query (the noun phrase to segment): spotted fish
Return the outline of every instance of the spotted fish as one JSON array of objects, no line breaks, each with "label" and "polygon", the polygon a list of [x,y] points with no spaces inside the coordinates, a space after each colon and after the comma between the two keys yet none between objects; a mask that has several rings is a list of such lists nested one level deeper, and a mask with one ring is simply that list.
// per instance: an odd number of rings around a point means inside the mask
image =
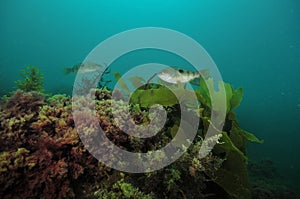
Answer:
[{"label": "spotted fish", "polygon": [[191,82],[193,80],[200,77],[206,77],[209,75],[209,71],[208,69],[199,71],[200,72],[195,72],[188,70],[183,69],[176,67],[168,67],[164,69],[157,74],[158,77],[165,82],[174,84]]},{"label": "spotted fish", "polygon": [[76,72],[83,73],[89,73],[98,71],[104,67],[99,64],[92,62],[88,62],[90,61],[82,63],[77,64],[72,67],[69,68],[65,68],[64,71],[65,74],[74,73],[78,73]]}]

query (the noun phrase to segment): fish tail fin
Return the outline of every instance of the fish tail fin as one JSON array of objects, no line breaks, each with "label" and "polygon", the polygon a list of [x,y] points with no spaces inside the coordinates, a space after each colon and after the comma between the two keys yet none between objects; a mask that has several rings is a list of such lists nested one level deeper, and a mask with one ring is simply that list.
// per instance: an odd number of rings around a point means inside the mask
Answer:
[{"label": "fish tail fin", "polygon": [[199,71],[200,78],[201,77],[205,79],[208,79],[206,78],[210,77],[210,70],[209,69],[206,69]]},{"label": "fish tail fin", "polygon": [[67,75],[71,73],[72,72],[72,68],[64,68],[63,71],[64,74]]},{"label": "fish tail fin", "polygon": [[189,82],[192,84],[196,86],[200,86],[200,78],[196,78],[191,81]]}]

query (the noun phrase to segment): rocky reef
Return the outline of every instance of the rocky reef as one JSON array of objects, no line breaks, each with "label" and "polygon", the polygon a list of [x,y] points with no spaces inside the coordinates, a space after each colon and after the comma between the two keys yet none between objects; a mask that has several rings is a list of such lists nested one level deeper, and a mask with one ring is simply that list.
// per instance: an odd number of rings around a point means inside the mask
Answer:
[{"label": "rocky reef", "polygon": [[[220,136],[216,138],[217,143],[213,150],[204,157],[199,159],[199,149],[204,143],[203,139],[210,124],[211,104],[207,86],[201,81],[202,86],[196,92],[200,105],[197,110],[190,110],[190,114],[195,114],[200,117],[198,132],[191,145],[179,159],[165,168],[152,172],[137,174],[121,172],[107,167],[92,156],[82,143],[75,127],[72,109],[72,101],[71,97],[64,95],[49,96],[37,91],[18,90],[9,97],[3,98],[0,107],[0,198],[125,198],[131,199],[144,198],[237,198],[251,198],[251,188],[248,175],[247,166],[246,145],[249,141],[254,142],[262,142],[252,134],[241,129],[232,110],[240,104],[242,97],[242,88],[235,90],[229,85],[225,83],[227,102],[226,118],[224,128],[220,130]],[[94,89],[95,99],[95,107],[97,119],[106,136],[118,147],[135,152],[145,152],[157,149],[167,144],[174,136],[174,130],[180,117],[178,101],[171,99],[167,101],[161,97],[166,91],[164,87],[152,85],[146,88],[142,87],[133,94],[129,105],[123,102],[124,97],[121,92],[117,93],[118,99],[112,99],[112,92],[105,88]],[[129,135],[122,131],[114,119],[111,107],[112,102],[121,114],[124,109],[130,109],[130,115],[124,113],[122,117],[133,117],[132,124],[128,123],[126,127],[129,131],[138,124],[149,123],[149,107],[154,103],[160,103],[166,108],[168,116],[166,124],[156,136],[150,138],[142,139]],[[86,103],[85,98],[78,96],[77,103],[82,104]],[[86,134],[93,143],[91,132],[87,129]],[[150,95],[153,102],[141,100]],[[101,151],[92,151],[100,155],[108,155]]]},{"label": "rocky reef", "polygon": [[296,199],[297,195],[293,189],[292,190],[290,182],[278,173],[272,161],[268,159],[264,160],[257,162],[249,162],[248,167],[250,180],[251,182],[251,187],[252,197],[258,199],[269,199],[267,198],[279,199],[283,198],[288,199]]}]

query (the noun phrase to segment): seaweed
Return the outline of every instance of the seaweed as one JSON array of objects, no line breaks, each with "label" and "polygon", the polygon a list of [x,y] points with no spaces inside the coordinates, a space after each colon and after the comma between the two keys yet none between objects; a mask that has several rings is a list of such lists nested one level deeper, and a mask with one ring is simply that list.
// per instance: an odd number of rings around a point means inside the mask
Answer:
[{"label": "seaweed", "polygon": [[132,76],[134,77],[130,77],[129,80],[134,87],[137,88],[141,87],[142,86],[146,83],[144,79],[138,76]]},{"label": "seaweed", "polygon": [[115,77],[124,91],[128,94],[130,94],[130,91],[124,80],[122,79],[121,75],[117,72],[112,72],[112,73]]},{"label": "seaweed", "polygon": [[[214,148],[213,153],[226,158],[221,168],[217,171],[216,176],[217,176],[215,182],[221,186],[228,194],[235,198],[251,198],[250,190],[250,186],[247,169],[246,145],[249,141],[259,143],[264,143],[252,134],[241,129],[236,118],[234,113],[232,111],[239,106],[242,99],[243,93],[242,87],[234,90],[232,86],[227,83],[219,82],[218,86],[219,88],[224,85],[224,89],[226,98],[226,120],[223,129],[220,130],[222,135],[219,143]],[[214,87],[212,78],[206,81],[200,78],[200,88],[197,93],[198,98],[202,103],[203,108],[201,117],[205,127],[210,123],[209,118],[211,110],[211,95],[218,102],[222,98],[221,88],[217,91]],[[217,105],[216,110],[221,109]],[[212,91],[212,94],[208,91]]]},{"label": "seaweed", "polygon": [[[201,105],[198,111],[202,122],[203,129],[203,133],[205,136],[208,125],[212,124],[209,118],[212,110],[212,97],[215,101],[213,110],[217,112],[223,109],[218,102],[222,102],[224,95],[226,98],[226,119],[224,129],[219,129],[221,136],[214,137],[216,145],[213,151],[215,155],[225,158],[225,160],[220,169],[214,173],[204,171],[208,175],[232,197],[235,198],[251,198],[250,187],[247,170],[246,144],[250,141],[253,142],[264,143],[252,134],[241,129],[238,124],[235,115],[232,111],[240,105],[243,94],[243,89],[239,88],[235,90],[229,83],[221,82],[218,83],[218,91],[214,86],[214,82],[212,78],[205,80],[200,77],[200,88],[196,92],[198,101]],[[148,89],[141,87],[131,94],[130,102],[148,108],[155,104],[160,104],[164,106],[173,106],[179,103],[177,98],[169,88],[162,86],[155,88],[150,86]],[[186,90],[179,86],[178,88],[173,88],[179,93],[179,97],[189,99],[190,93],[191,91]],[[170,131],[173,138],[178,128],[175,124]],[[222,86],[225,88],[222,90]]]},{"label": "seaweed", "polygon": [[[0,140],[1,144],[0,151],[0,198],[31,198],[73,198],[76,190],[75,185],[80,187],[79,179],[85,174],[89,181],[95,181],[94,175],[101,179],[109,169],[103,166],[94,158],[89,154],[80,141],[77,132],[74,128],[74,124],[71,113],[71,101],[69,97],[62,95],[53,96],[51,99],[44,100],[35,92],[27,92],[17,91],[1,108],[0,117],[1,121],[0,126]],[[24,98],[28,103],[24,105]]]},{"label": "seaweed", "polygon": [[22,81],[20,80],[16,81],[17,87],[17,88],[26,92],[33,91],[42,92],[44,91],[43,84],[43,80],[44,78],[40,71],[37,67],[33,66],[26,66],[26,69],[22,70],[20,75],[23,79]]},{"label": "seaweed", "polygon": [[[212,78],[205,80],[203,78],[199,78],[200,82],[200,87],[196,92],[198,98],[201,103],[210,108],[212,108],[212,103],[211,99],[213,98],[214,99],[216,103],[214,105],[218,107],[214,107],[217,112],[220,108],[217,106],[219,105],[218,101],[222,101],[223,96],[225,95],[226,97],[226,113],[232,112],[232,111],[240,105],[243,95],[243,90],[241,87],[235,90],[233,88],[229,83],[223,82],[218,82],[218,86],[219,90],[214,89],[214,82]],[[220,89],[224,86],[224,90]]]},{"label": "seaweed", "polygon": [[230,195],[235,198],[250,198],[250,187],[247,170],[247,163],[246,165],[247,160],[246,155],[238,149],[228,136],[226,132],[222,133],[221,144],[216,145],[214,149],[213,153],[217,155],[221,155],[226,159],[223,163],[221,168],[215,174],[217,177],[215,181],[218,184]]},{"label": "seaweed", "polygon": [[[85,108],[89,103],[84,96],[74,96],[72,105],[70,96],[64,95],[46,96],[37,92],[17,91],[0,105],[0,198],[7,198],[66,198],[201,198],[251,198],[251,188],[248,175],[246,145],[250,142],[263,143],[257,137],[241,128],[233,111],[240,105],[243,94],[242,88],[235,89],[228,83],[218,82],[218,88],[214,87],[212,79],[204,80],[199,79],[200,87],[195,91],[199,107],[188,107],[194,91],[186,90],[182,85],[170,87],[151,83],[140,85],[146,81],[137,77],[131,78],[131,82],[136,89],[133,93],[129,93],[129,89],[119,74],[114,73],[124,91],[130,96],[129,105],[121,91],[114,91],[116,98],[112,99],[112,91],[106,88],[89,90],[95,95],[95,111],[98,122],[107,138],[120,148],[135,152],[146,152],[158,149],[167,144],[176,134],[179,128],[181,108],[179,102],[186,102],[186,114],[194,114],[200,117],[198,133],[191,145],[181,157],[172,164],[160,170],[149,173],[139,174],[122,173],[107,167],[95,159],[85,148],[76,132],[84,128],[84,137],[88,146],[94,146],[97,134],[90,128],[86,128],[90,116],[89,109]],[[165,125],[158,134],[150,138],[141,139],[127,134],[121,130],[124,125],[128,131],[136,131],[138,125],[149,124],[150,119],[160,120],[149,116],[148,109],[157,104],[164,106],[168,116]],[[217,104],[212,111],[212,96],[218,102],[225,94],[220,92],[226,92],[226,117],[223,129],[217,129],[210,119],[212,112],[223,109]],[[101,146],[100,150],[96,147],[91,149],[92,154],[111,157],[109,146]],[[215,147],[204,156],[200,158],[199,153],[201,147],[211,143],[216,143]],[[220,134],[204,140],[209,125],[213,125]],[[125,124],[120,124],[118,118],[114,118],[113,113],[130,121]],[[73,119],[75,117],[83,117],[75,127]],[[79,112],[72,112],[72,106],[81,107]],[[189,121],[183,121],[185,126],[190,127]],[[224,85],[225,90],[217,89]],[[129,108],[130,113],[126,112]]]},{"label": "seaweed", "polygon": [[157,104],[159,104],[165,106],[172,106],[178,104],[179,104],[178,100],[174,94],[169,88],[165,87],[158,87],[160,88],[155,88],[146,90],[142,89],[138,89],[130,95],[130,103],[133,104],[138,104],[142,107],[149,108],[154,105]]},{"label": "seaweed", "polygon": [[102,199],[120,199],[118,198],[127,199],[150,199],[154,198],[150,195],[152,194],[146,194],[139,190],[140,189],[136,187],[130,183],[126,182],[125,179],[125,175],[122,173],[120,173],[120,178],[118,181],[111,185],[105,185],[100,189],[94,192],[94,196],[97,198]]}]

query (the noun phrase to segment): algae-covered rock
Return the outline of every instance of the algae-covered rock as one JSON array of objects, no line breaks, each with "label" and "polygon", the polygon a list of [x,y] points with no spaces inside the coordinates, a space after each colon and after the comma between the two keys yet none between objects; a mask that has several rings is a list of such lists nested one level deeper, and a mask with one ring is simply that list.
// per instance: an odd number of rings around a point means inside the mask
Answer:
[{"label": "algae-covered rock", "polygon": [[296,199],[298,198],[296,194],[292,189],[292,186],[288,180],[283,177],[279,175],[272,161],[267,159],[256,162],[252,162],[250,161],[248,165],[251,184],[252,198],[259,199],[266,199],[270,198],[275,199]]},{"label": "algae-covered rock", "polygon": [[[247,169],[246,143],[250,142],[262,142],[252,134],[241,129],[232,110],[239,106],[242,96],[242,89],[234,90],[230,85],[225,83],[226,99],[226,119],[223,129],[218,129],[220,136],[216,136],[218,141],[213,150],[208,152],[205,157],[199,159],[199,151],[204,142],[207,131],[209,125],[214,125],[210,119],[211,111],[211,97],[221,100],[224,95],[215,89],[211,95],[204,82],[200,82],[200,87],[196,94],[199,106],[190,107],[189,102],[194,99],[190,96],[193,92],[180,87],[170,88],[153,84],[141,87],[130,94],[129,105],[122,93],[118,93],[118,98],[112,99],[112,92],[107,89],[96,89],[90,92],[95,95],[95,115],[99,124],[110,141],[120,148],[133,152],[150,152],[161,148],[168,144],[175,136],[179,127],[181,107],[185,109],[186,113],[200,116],[199,128],[195,139],[188,141],[192,144],[181,157],[172,164],[160,170],[151,173],[137,174],[122,173],[107,167],[94,158],[83,145],[78,135],[77,130],[83,128],[87,139],[87,144],[95,144],[95,132],[85,126],[89,121],[88,107],[89,103],[84,97],[80,96],[73,98],[73,105],[71,98],[65,95],[57,95],[48,97],[32,92],[17,91],[13,96],[0,105],[0,139],[1,143],[0,164],[0,198],[12,198],[21,195],[25,198],[185,198],[250,198],[250,187]],[[139,138],[126,134],[122,129],[133,131],[140,125],[148,125],[151,119],[161,120],[161,118],[151,118],[147,110],[156,104],[161,104],[165,109],[168,117],[164,126],[155,136],[148,138]],[[79,112],[72,112],[72,105],[80,107],[82,119],[76,129],[73,118]],[[102,150],[107,146],[101,146],[100,150],[95,147],[93,152],[99,155],[110,155],[109,150]],[[123,118],[132,118],[125,124],[113,117],[114,113]],[[136,78],[131,80],[138,86],[144,81]],[[186,106],[180,107],[178,102],[185,102]],[[190,121],[183,121],[187,127]],[[123,88],[127,87],[121,81]],[[153,161],[160,161],[159,157]],[[26,109],[29,104],[31,108]]]},{"label": "algae-covered rock", "polygon": [[151,199],[153,198],[151,194],[146,194],[139,190],[140,189],[136,187],[130,183],[126,182],[124,177],[126,176],[122,173],[120,173],[120,179],[112,185],[110,186],[107,185],[98,190],[94,192],[94,196],[97,198],[102,199],[120,199],[118,198],[127,199]]}]

